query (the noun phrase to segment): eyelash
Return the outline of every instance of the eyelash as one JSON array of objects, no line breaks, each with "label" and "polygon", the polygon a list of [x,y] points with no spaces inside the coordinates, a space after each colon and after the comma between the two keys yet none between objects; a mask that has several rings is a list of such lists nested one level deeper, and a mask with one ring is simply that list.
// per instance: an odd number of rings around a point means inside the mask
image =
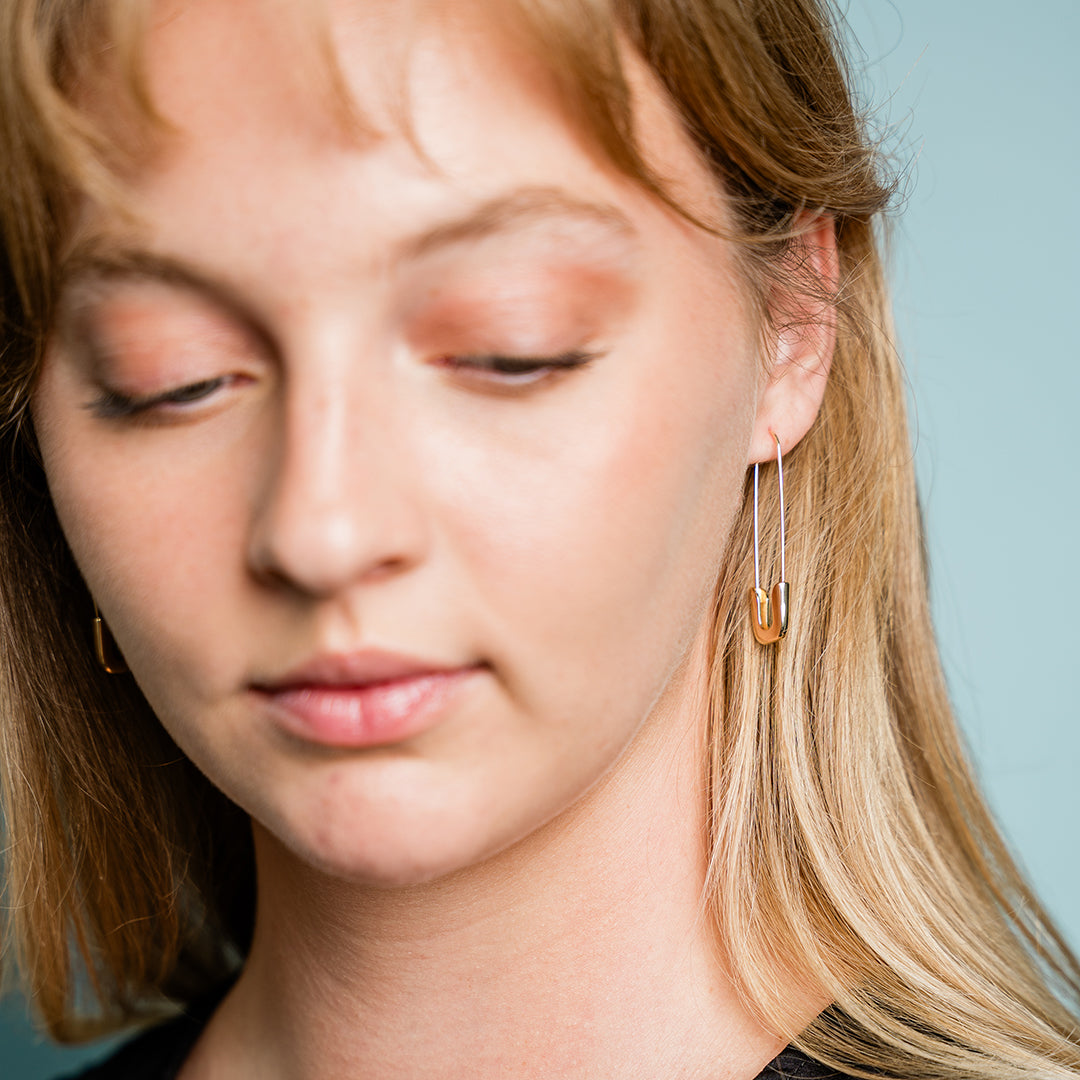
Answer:
[{"label": "eyelash", "polygon": [[[516,357],[496,355],[481,355],[462,357],[449,356],[438,360],[438,364],[460,371],[475,372],[479,378],[510,389],[537,384],[560,372],[583,367],[598,357],[599,353],[575,350],[550,357]],[[171,405],[183,406],[199,402],[236,380],[236,376],[218,376],[144,397],[130,396],[106,387],[100,396],[88,404],[87,408],[99,419],[118,420],[143,416],[160,406]]]},{"label": "eyelash", "polygon": [[87,406],[95,416],[101,419],[122,419],[147,413],[159,405],[183,405],[197,402],[235,380],[235,376],[221,376],[192,383],[159,393],[143,397],[126,395],[115,390],[106,388],[101,395]]},{"label": "eyelash", "polygon": [[[501,383],[510,389],[535,384],[559,372],[584,367],[598,357],[599,353],[580,350],[573,350],[550,357],[521,357],[481,354],[461,357],[451,356],[439,359],[438,363],[454,370],[474,373],[490,382]],[[486,376],[499,376],[492,380]]]}]

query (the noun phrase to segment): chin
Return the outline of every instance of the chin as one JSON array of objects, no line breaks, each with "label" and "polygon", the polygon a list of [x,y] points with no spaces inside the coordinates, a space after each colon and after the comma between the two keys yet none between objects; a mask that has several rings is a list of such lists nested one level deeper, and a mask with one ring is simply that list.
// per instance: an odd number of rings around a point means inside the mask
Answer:
[{"label": "chin", "polygon": [[491,835],[489,819],[477,819],[474,813],[444,807],[422,811],[414,805],[407,812],[395,814],[389,807],[343,810],[315,821],[271,829],[255,824],[256,842],[264,846],[267,855],[275,848],[274,860],[290,863],[294,872],[309,869],[320,876],[360,886],[383,889],[406,888],[424,885],[481,864],[513,841]]},{"label": "chin", "polygon": [[427,854],[415,855],[398,851],[384,858],[375,853],[336,853],[319,857],[319,853],[297,852],[299,856],[321,875],[345,883],[366,888],[389,890],[421,887],[449,876],[465,868],[461,861]]}]

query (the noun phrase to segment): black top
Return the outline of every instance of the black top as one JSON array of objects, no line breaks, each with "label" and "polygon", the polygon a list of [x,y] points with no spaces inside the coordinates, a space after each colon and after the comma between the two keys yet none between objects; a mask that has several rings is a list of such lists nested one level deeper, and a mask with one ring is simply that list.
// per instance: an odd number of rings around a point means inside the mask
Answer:
[{"label": "black top", "polygon": [[[106,1060],[67,1080],[175,1080],[185,1060],[204,1029],[220,999],[220,994],[193,1006],[180,1016],[148,1030],[135,1037]],[[842,1075],[812,1060],[793,1048],[788,1048],[768,1065],[756,1080],[850,1080]]]}]

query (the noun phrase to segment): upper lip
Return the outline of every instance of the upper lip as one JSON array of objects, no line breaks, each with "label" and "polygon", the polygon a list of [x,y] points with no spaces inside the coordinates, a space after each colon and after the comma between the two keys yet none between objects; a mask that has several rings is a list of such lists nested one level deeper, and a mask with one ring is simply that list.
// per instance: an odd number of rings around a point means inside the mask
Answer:
[{"label": "upper lip", "polygon": [[452,672],[470,665],[456,665],[430,661],[398,653],[375,649],[365,649],[344,653],[327,653],[312,657],[274,678],[257,681],[254,685],[256,689],[274,692],[302,686],[318,686],[355,687],[431,674]]}]

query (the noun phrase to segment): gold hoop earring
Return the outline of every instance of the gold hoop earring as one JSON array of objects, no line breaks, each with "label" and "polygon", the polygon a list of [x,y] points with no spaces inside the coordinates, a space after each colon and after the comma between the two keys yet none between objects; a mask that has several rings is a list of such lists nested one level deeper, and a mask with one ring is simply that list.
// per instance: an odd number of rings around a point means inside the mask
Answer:
[{"label": "gold hoop earring", "polygon": [[789,586],[786,581],[785,552],[785,527],[782,456],[779,436],[770,431],[776,442],[780,505],[780,538],[781,580],[772,587],[771,594],[765,592],[760,586],[759,555],[758,488],[759,467],[757,462],[754,466],[754,502],[753,511],[755,584],[750,593],[750,602],[753,634],[760,644],[773,644],[785,636],[788,628],[789,606]]},{"label": "gold hoop earring", "polygon": [[124,674],[129,670],[112,636],[100,615],[95,601],[94,603],[93,636],[95,656],[100,667],[108,674]]}]

